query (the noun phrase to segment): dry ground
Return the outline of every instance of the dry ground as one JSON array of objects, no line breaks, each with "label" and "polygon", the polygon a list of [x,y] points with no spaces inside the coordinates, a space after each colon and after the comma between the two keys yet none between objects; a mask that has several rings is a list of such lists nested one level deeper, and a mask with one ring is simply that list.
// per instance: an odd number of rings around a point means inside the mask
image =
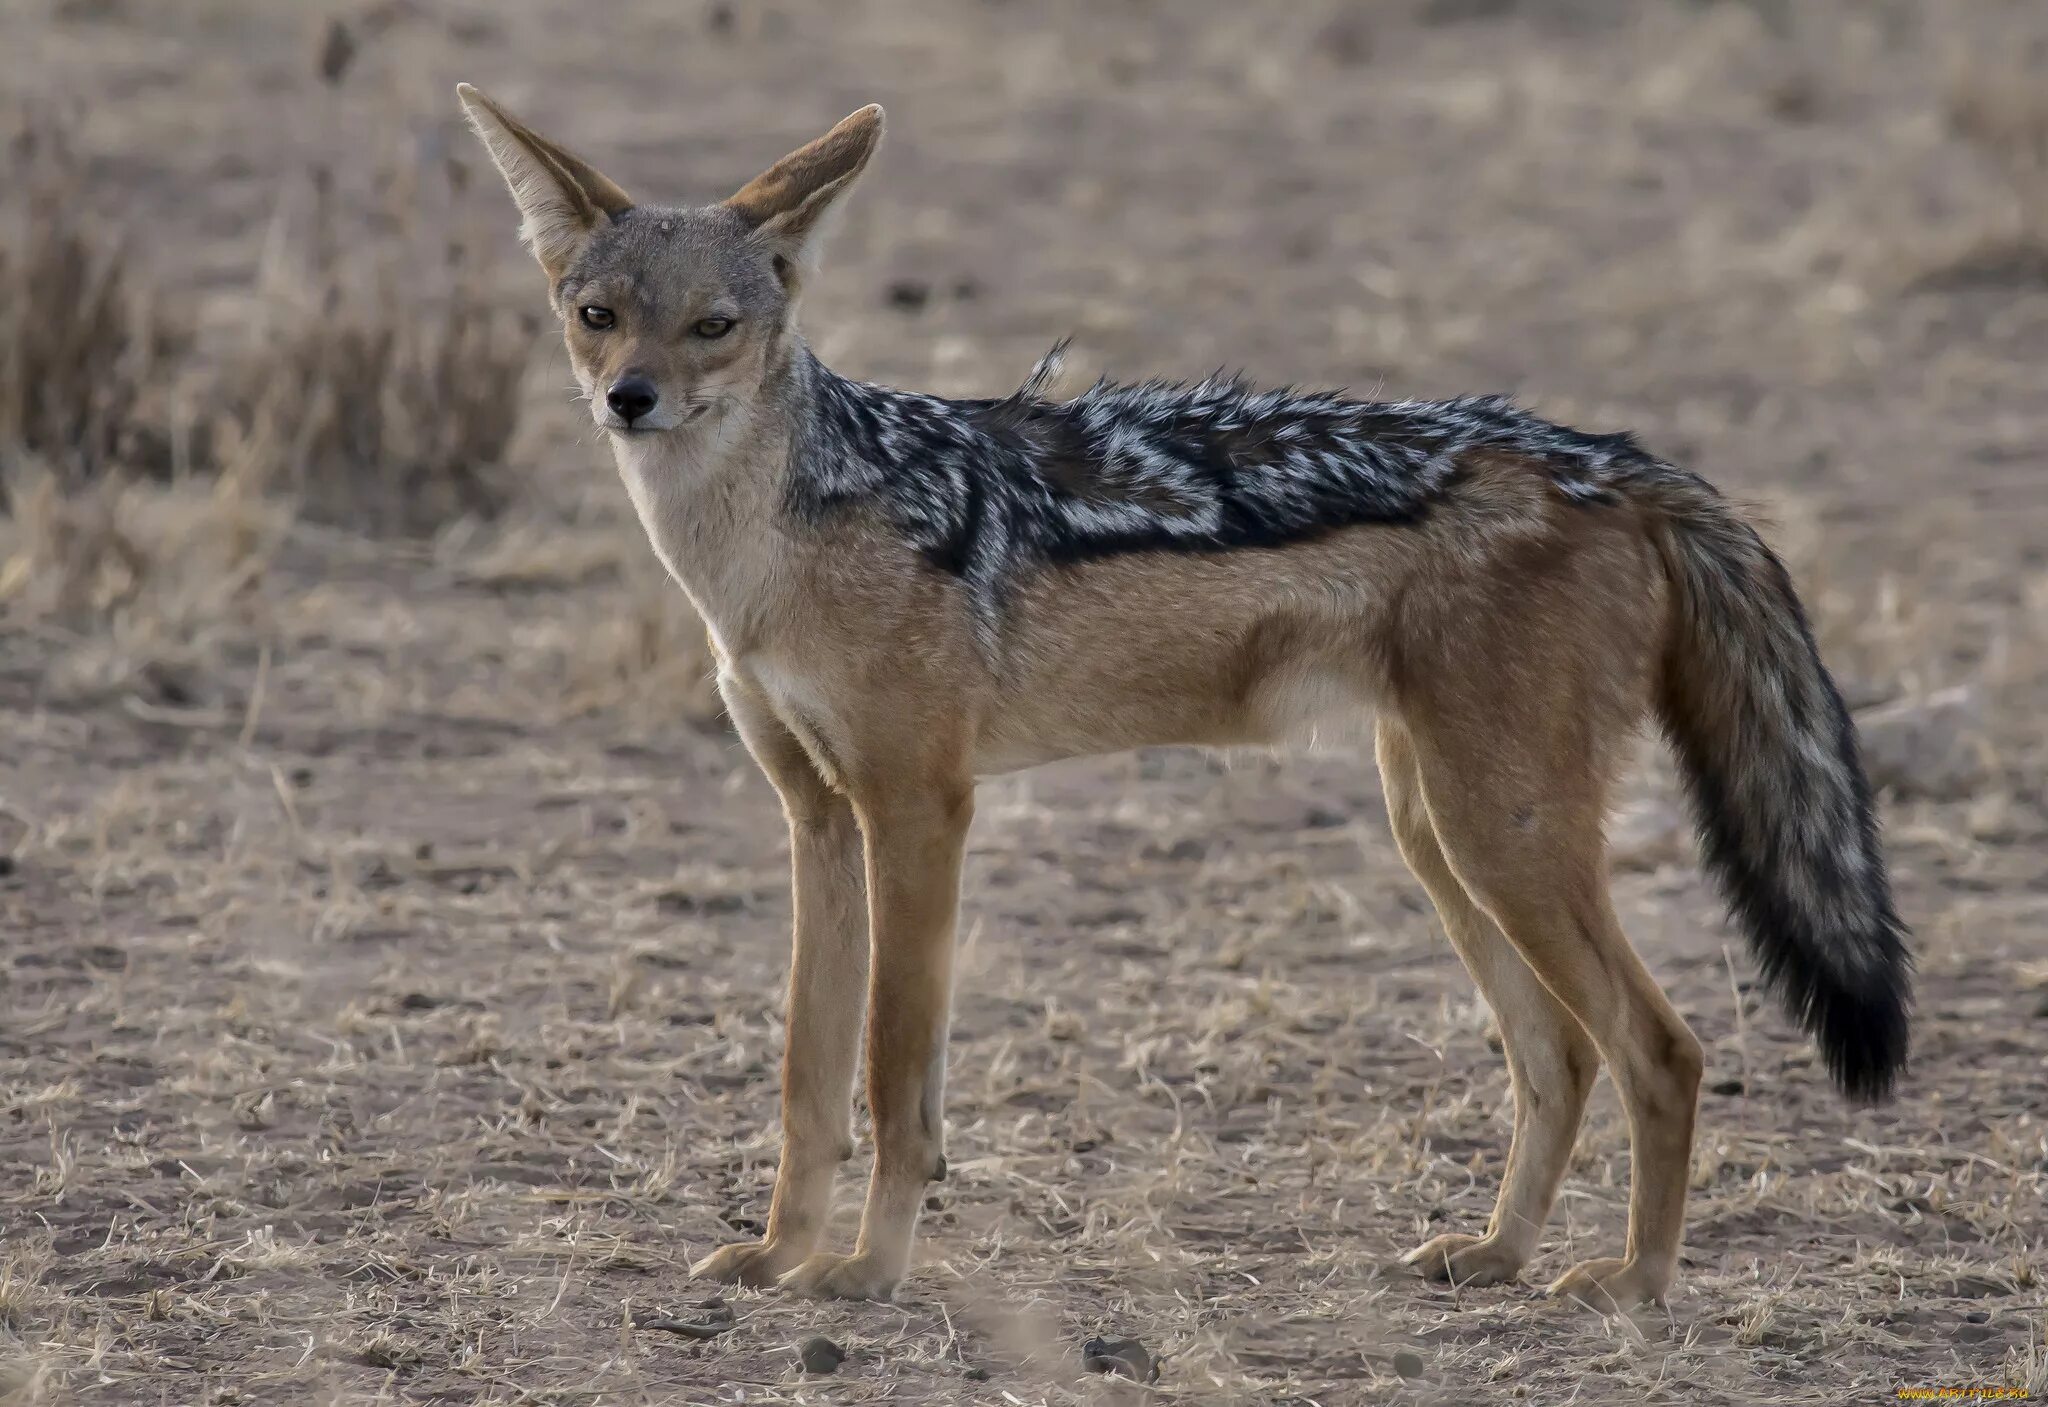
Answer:
[{"label": "dry ground", "polygon": [[[894,131],[808,315],[819,350],[846,371],[955,391],[1000,389],[1066,333],[1081,365],[1134,376],[1214,367],[1406,395],[1503,388],[1591,429],[1624,425],[1771,509],[1872,738],[1901,898],[1922,952],[1916,1064],[1900,1100],[1873,1113],[1843,1107],[1782,1015],[1750,994],[1747,962],[1692,865],[1662,761],[1650,757],[1615,828],[1623,916],[1711,1052],[1688,1250],[1669,1312],[1602,1324],[1517,1288],[1457,1293],[1388,1269],[1399,1250],[1490,1207],[1507,1135],[1507,1083],[1481,1007],[1395,855],[1365,760],[1153,754],[1069,765],[987,786],[970,869],[949,1107],[951,1180],[934,1189],[919,1268],[891,1307],[734,1293],[735,1328],[704,1344],[624,1325],[701,1298],[685,1264],[759,1223],[772,1177],[786,858],[770,794],[705,708],[702,669],[542,340],[524,385],[506,511],[423,536],[370,536],[232,474],[137,483],[81,499],[22,489],[0,527],[0,997],[0,1397],[99,1403],[496,1402],[1864,1402],[1919,1384],[2048,1386],[2048,754],[2037,723],[2048,703],[2048,17],[2037,3],[1886,0],[1391,0],[1385,4],[447,3],[13,0],[0,15],[6,93],[76,111],[82,174],[56,215],[130,231],[139,270],[190,309],[194,341],[148,388],[228,360],[258,316],[267,231],[329,170],[325,227],[345,249],[385,249],[445,157],[471,161],[448,94],[473,78],[651,194],[709,199],[864,100],[888,103]],[[1627,1187],[1622,1123],[1603,1088],[1534,1280],[1619,1240]],[[437,218],[480,223],[490,295],[530,313],[541,297],[494,182],[459,183]],[[1136,1335],[1170,1358],[1153,1390],[1083,1376],[1077,1345],[1098,1332]],[[790,1345],[822,1331],[854,1351],[836,1379],[803,1379]],[[335,85],[315,73],[330,11],[359,51]]]}]

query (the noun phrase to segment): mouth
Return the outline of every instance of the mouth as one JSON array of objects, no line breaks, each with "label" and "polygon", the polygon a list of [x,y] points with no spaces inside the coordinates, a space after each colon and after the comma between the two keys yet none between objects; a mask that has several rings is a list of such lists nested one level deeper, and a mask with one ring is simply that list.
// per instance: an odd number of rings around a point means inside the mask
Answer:
[{"label": "mouth", "polygon": [[714,406],[708,403],[689,405],[677,413],[671,422],[658,425],[641,423],[635,424],[608,422],[602,426],[607,432],[625,437],[639,437],[663,434],[697,422],[709,415]]}]

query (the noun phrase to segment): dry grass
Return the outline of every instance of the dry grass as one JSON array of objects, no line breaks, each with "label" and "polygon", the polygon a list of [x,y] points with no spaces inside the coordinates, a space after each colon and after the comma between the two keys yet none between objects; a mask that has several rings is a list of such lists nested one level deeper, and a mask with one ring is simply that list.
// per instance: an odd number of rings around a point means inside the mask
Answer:
[{"label": "dry grass", "polygon": [[576,587],[597,588],[520,631],[519,648],[551,661],[560,686],[556,716],[574,718],[598,713],[638,738],[683,725],[711,725],[723,717],[715,683],[715,662],[700,620],[631,524],[568,525],[547,514],[511,517],[487,530],[449,533],[437,546],[437,555],[464,586],[522,595],[553,593]]},{"label": "dry grass", "polygon": [[603,712],[640,730],[665,730],[680,722],[708,723],[723,717],[716,687],[716,667],[703,627],[666,573],[644,554],[636,552],[625,570],[624,588],[619,599],[585,629],[575,631],[567,641],[564,679],[568,690],[564,705],[571,714]]},{"label": "dry grass", "polygon": [[[25,456],[44,465],[65,485],[86,484],[115,467],[163,470],[169,464],[171,427],[166,384],[177,343],[166,326],[162,300],[137,282],[122,233],[87,213],[84,177],[65,125],[39,118],[22,123],[9,139],[0,178],[9,195],[0,212],[0,466]],[[5,476],[0,474],[0,512],[8,505]]]},{"label": "dry grass", "polygon": [[113,481],[66,493],[52,475],[30,473],[15,482],[13,513],[0,526],[0,599],[27,619],[54,618],[73,625],[89,621],[118,631],[131,610],[145,601],[153,618],[183,628],[231,616],[230,604],[259,577],[282,532],[284,514],[250,498],[241,482],[226,480],[166,488]]},{"label": "dry grass", "polygon": [[2048,93],[2040,82],[2041,54],[2030,59],[2008,55],[1962,64],[1950,83],[1947,106],[1952,128],[1969,141],[2008,185],[2010,208],[1992,231],[1981,237],[1981,245],[1950,272],[1951,279],[2048,283]]},{"label": "dry grass", "polygon": [[129,257],[126,230],[92,213],[69,125],[40,119],[24,125],[9,144],[7,218],[0,230],[0,453],[46,468],[63,491],[89,485],[110,471],[226,473],[250,488],[288,495],[313,519],[373,531],[430,532],[464,516],[491,516],[509,501],[501,465],[520,425],[520,383],[532,344],[533,320],[509,314],[477,275],[472,239],[447,223],[465,169],[451,162],[439,167],[440,191],[417,174],[384,170],[375,180],[389,205],[384,238],[345,246],[336,236],[330,172],[317,165],[307,175],[312,198],[298,230],[282,209],[274,222],[237,346],[196,366],[177,366],[191,312]]},{"label": "dry grass", "polygon": [[617,583],[621,601],[562,642],[561,712],[613,709],[648,726],[709,722],[719,715],[703,633],[683,601],[647,571],[635,531],[619,522],[580,532],[542,507],[489,532],[479,528],[513,501],[505,459],[518,434],[534,323],[510,311],[480,272],[475,239],[456,210],[467,169],[451,160],[422,175],[389,164],[348,175],[377,192],[379,238],[343,240],[333,177],[316,163],[304,181],[306,201],[281,203],[225,346],[204,357],[162,329],[191,322],[195,308],[157,287],[108,222],[80,217],[88,189],[69,125],[42,120],[25,126],[11,147],[9,223],[0,233],[0,622],[63,642],[47,676],[53,699],[124,698],[132,709],[217,713],[231,692],[218,679],[224,641],[275,633],[264,575],[289,540],[310,546],[326,524],[376,534],[449,536],[433,553],[459,582],[492,589],[561,588],[601,575]]},{"label": "dry grass", "polygon": [[[280,212],[257,279],[257,304],[247,345],[233,353],[219,389],[222,462],[291,494],[315,520],[377,531],[430,532],[464,516],[494,516],[509,500],[502,462],[519,426],[522,375],[532,344],[533,322],[508,315],[478,275],[473,242],[445,226],[448,193],[422,190],[423,182],[387,173],[383,184],[392,234],[374,245],[344,249],[333,233],[332,178],[316,166],[304,232]],[[459,191],[461,167],[446,162],[437,171]]]},{"label": "dry grass", "polygon": [[117,699],[144,717],[160,710],[216,717],[222,702],[217,674],[223,654],[264,629],[263,578],[289,527],[281,507],[248,493],[232,478],[162,484],[111,476],[66,490],[54,474],[36,471],[11,479],[12,514],[0,517],[0,630],[41,642],[41,690],[48,704],[67,707]]}]

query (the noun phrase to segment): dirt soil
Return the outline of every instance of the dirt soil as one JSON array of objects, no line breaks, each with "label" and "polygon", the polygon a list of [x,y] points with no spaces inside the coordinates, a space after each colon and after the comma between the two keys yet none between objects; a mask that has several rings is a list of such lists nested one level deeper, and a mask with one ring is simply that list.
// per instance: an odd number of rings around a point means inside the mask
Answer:
[{"label": "dirt soil", "polygon": [[[2048,165],[2047,7],[1957,0],[1436,0],[967,5],[395,0],[369,8],[214,0],[14,0],[0,16],[7,93],[76,110],[88,181],[73,217],[130,229],[142,264],[199,301],[203,356],[245,323],[267,229],[329,168],[338,240],[375,243],[409,172],[459,159],[509,307],[542,310],[507,201],[455,122],[452,84],[473,79],[650,197],[710,200],[866,100],[888,105],[891,137],[839,235],[805,321],[822,356],[845,372],[953,393],[1002,391],[1061,335],[1086,373],[1196,375],[1216,366],[1394,396],[1502,389],[1585,429],[1624,427],[1769,510],[1869,736],[1898,888],[1920,952],[1915,1064],[1895,1104],[1851,1110],[1773,1004],[1695,867],[1666,762],[1650,748],[1613,829],[1623,919],[1709,1050],[1682,1278],[1666,1309],[1609,1322],[1544,1301],[1537,1287],[1572,1260],[1620,1249],[1627,1188],[1624,1122],[1603,1083],[1541,1259],[1515,1288],[1428,1286],[1393,1262],[1429,1234],[1483,1223],[1500,1178],[1511,1106],[1488,1017],[1393,848],[1367,757],[1151,753],[1065,765],[984,786],[967,886],[948,1103],[950,1179],[933,1188],[916,1270],[890,1306],[726,1291],[736,1323],[709,1341],[630,1326],[636,1316],[708,1317],[690,1261],[759,1227],[772,1182],[788,882],[779,813],[650,596],[645,547],[543,332],[522,404],[514,512],[420,541],[285,521],[262,570],[225,595],[144,601],[99,624],[0,618],[0,1397],[93,1403],[1879,1402],[1912,1387],[2048,1384],[2048,418]],[[1133,1335],[1166,1360],[1150,1389],[1083,1372],[1081,1343]],[[793,1346],[821,1333],[851,1352],[833,1378],[805,1377]],[[338,15],[357,52],[336,84],[318,75],[323,26]],[[214,512],[202,487],[169,487],[165,511]],[[860,1158],[841,1185],[841,1238],[856,1213]]]}]

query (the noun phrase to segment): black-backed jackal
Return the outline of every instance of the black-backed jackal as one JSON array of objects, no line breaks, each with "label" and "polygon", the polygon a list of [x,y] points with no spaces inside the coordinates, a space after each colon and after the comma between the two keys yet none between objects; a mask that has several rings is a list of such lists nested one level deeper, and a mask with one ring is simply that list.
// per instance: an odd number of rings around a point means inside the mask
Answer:
[{"label": "black-backed jackal", "polygon": [[[1610,900],[1602,828],[1609,786],[1639,723],[1654,717],[1681,757],[1705,850],[1761,965],[1852,1098],[1882,1097],[1906,1057],[1909,961],[1850,724],[1779,560],[1709,485],[1616,435],[1581,435],[1489,398],[1387,404],[1249,387],[1235,380],[1095,386],[1071,400],[1048,399],[1049,364],[1006,399],[950,400],[857,383],[822,366],[797,333],[794,314],[826,221],[878,147],[883,114],[869,106],[709,208],[648,207],[467,85],[459,96],[519,205],[580,381],[653,546],[706,622],[729,715],[785,803],[793,852],[795,928],[782,1099],[784,1143],[765,1239],[716,1251],[700,1273],[839,1296],[887,1297],[907,1269],[924,1183],[943,1174],[941,1090],[961,856],[978,776],[1144,745],[1272,745],[1370,711],[1395,838],[1500,1022],[1516,1098],[1513,1136],[1497,1208],[1484,1235],[1440,1235],[1409,1255],[1427,1274],[1480,1284],[1514,1277],[1537,1246],[1601,1061],[1611,1070],[1631,1124],[1632,1182],[1626,1254],[1574,1266],[1551,1289],[1604,1309],[1661,1298],[1672,1280],[1680,1243],[1702,1049],[1623,936]],[[821,1250],[836,1169],[852,1152],[851,1091],[863,1030],[876,1159],[854,1253]]]}]

